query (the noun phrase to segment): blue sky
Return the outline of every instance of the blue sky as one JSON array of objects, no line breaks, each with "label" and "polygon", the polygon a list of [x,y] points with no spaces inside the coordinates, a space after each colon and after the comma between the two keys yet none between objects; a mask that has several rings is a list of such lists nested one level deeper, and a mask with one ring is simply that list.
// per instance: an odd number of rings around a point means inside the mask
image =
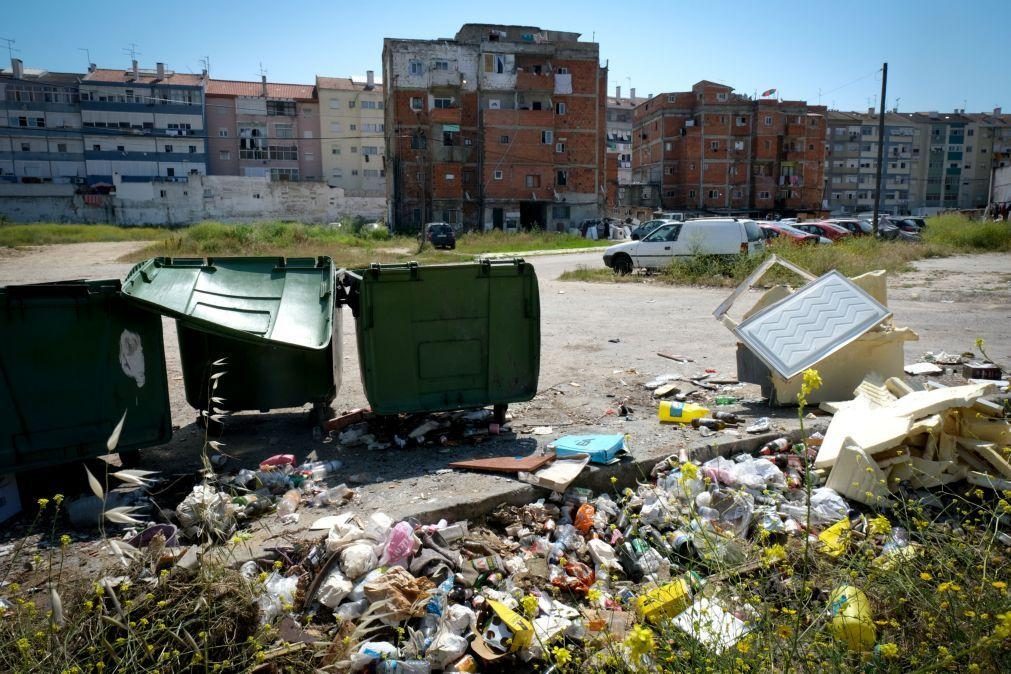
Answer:
[{"label": "blue sky", "polygon": [[782,97],[808,99],[840,109],[857,110],[876,104],[880,89],[879,64],[889,62],[888,106],[906,110],[951,110],[988,111],[999,104],[1011,112],[1011,0],[889,0],[833,2],[822,0],[691,1],[583,0],[579,2],[440,0],[429,2],[390,0],[361,3],[294,1],[114,2],[14,2],[4,8],[0,36],[15,39],[16,54],[30,67],[77,71],[86,68],[85,47],[99,67],[127,67],[130,61],[123,48],[135,42],[144,68],[163,60],[171,69],[199,72],[203,56],[210,57],[212,77],[258,80],[261,61],[271,81],[311,82],[316,74],[335,76],[362,75],[370,68],[379,73],[383,37],[423,38],[450,37],[465,22],[511,23],[578,32],[599,42],[601,59],[610,65],[609,86],[636,87],[637,95],[686,90],[699,79],[719,80],[746,94],[777,87]]}]

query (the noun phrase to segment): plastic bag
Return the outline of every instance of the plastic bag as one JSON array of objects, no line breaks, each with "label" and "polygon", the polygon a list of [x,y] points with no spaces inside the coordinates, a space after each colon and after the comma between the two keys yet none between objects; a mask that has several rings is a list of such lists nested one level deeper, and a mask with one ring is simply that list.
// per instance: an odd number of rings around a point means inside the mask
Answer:
[{"label": "plastic bag", "polygon": [[394,625],[414,617],[420,617],[424,615],[429,596],[435,587],[434,583],[426,577],[416,578],[401,567],[393,567],[377,578],[364,586],[365,597],[372,604],[381,601],[386,601],[386,612],[392,614],[383,618],[383,622],[389,625]]},{"label": "plastic bag", "polygon": [[359,619],[368,607],[368,603],[364,598],[357,601],[346,602],[335,609],[334,615],[340,619],[346,621]]},{"label": "plastic bag", "polygon": [[[811,497],[811,526],[822,526],[834,523],[846,517],[849,507],[844,499],[832,489],[827,487],[821,487],[813,490]],[[780,512],[791,517],[806,527],[807,519],[807,505],[800,501],[783,503],[779,508]]]},{"label": "plastic bag", "polygon": [[425,658],[432,663],[434,669],[444,669],[446,665],[462,657],[466,652],[470,643],[464,638],[454,633],[446,624],[442,622],[436,635],[425,654]]},{"label": "plastic bag", "polygon": [[334,568],[320,585],[316,595],[316,600],[321,604],[332,609],[338,606],[351,591],[354,585],[343,575],[339,569]]},{"label": "plastic bag", "polygon": [[199,484],[193,487],[192,492],[177,506],[176,511],[180,526],[188,535],[198,538],[208,536],[220,539],[226,538],[232,534],[236,526],[234,507],[229,496],[206,485]]},{"label": "plastic bag", "polygon": [[418,542],[415,538],[413,527],[408,523],[403,521],[396,524],[391,531],[382,556],[379,563],[384,566],[406,566],[407,560],[414,552],[418,546]]},{"label": "plastic bag", "polygon": [[453,633],[461,636],[468,632],[476,631],[477,615],[471,608],[462,604],[452,604],[446,610],[444,617],[446,625]]},{"label": "plastic bag", "polygon": [[781,470],[772,462],[764,459],[755,459],[748,457],[741,462],[734,464],[732,470],[738,484],[747,487],[760,490],[770,487],[784,488],[786,484],[785,477]]},{"label": "plastic bag", "polygon": [[733,461],[729,460],[724,457],[718,456],[702,464],[702,471],[705,476],[710,478],[714,482],[718,482],[728,486],[735,486],[738,482],[737,476],[735,471],[736,465]]},{"label": "plastic bag", "polygon": [[351,656],[351,662],[350,671],[357,671],[363,670],[373,662],[384,659],[397,659],[400,655],[400,651],[396,646],[388,642],[366,642],[360,646],[357,652]]},{"label": "plastic bag", "polygon": [[372,545],[367,543],[354,543],[340,552],[340,567],[348,578],[356,579],[374,569],[378,564],[378,560]]},{"label": "plastic bag", "polygon": [[[705,499],[706,494],[701,494],[696,500],[697,506],[707,506],[717,511],[719,523],[723,529],[731,529],[736,536],[744,536],[748,530],[754,510],[754,498],[746,492],[733,490],[718,490],[708,494],[709,498]],[[699,503],[707,499],[709,503]]]},{"label": "plastic bag", "polygon": [[616,552],[613,547],[603,540],[597,539],[591,539],[587,544],[591,557],[599,570],[606,571],[610,570],[621,571],[621,566],[618,560]]},{"label": "plastic bag", "polygon": [[381,576],[383,572],[377,569],[374,569],[361,578],[356,581],[353,588],[347,597],[347,600],[353,602],[364,600],[365,596],[364,588],[366,584],[375,580]]},{"label": "plastic bag", "polygon": [[296,577],[285,578],[276,572],[272,572],[264,582],[264,592],[259,599],[260,615],[262,624],[271,624],[282,612],[284,606],[292,604],[297,589],[298,581]]}]

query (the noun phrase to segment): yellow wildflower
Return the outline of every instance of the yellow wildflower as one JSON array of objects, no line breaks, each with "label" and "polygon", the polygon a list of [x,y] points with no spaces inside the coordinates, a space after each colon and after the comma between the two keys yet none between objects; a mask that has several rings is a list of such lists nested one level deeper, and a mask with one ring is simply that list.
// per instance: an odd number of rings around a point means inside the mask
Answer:
[{"label": "yellow wildflower", "polygon": [[538,599],[533,595],[528,594],[523,597],[520,602],[523,609],[523,613],[529,618],[533,618],[537,615],[538,609]]},{"label": "yellow wildflower", "polygon": [[624,643],[630,650],[633,659],[639,660],[644,656],[649,654],[654,650],[655,646],[654,636],[652,631],[642,626],[636,625],[631,632],[626,638]]},{"label": "yellow wildflower", "polygon": [[590,603],[596,603],[601,599],[601,594],[599,590],[595,588],[590,588],[587,593],[587,598]]},{"label": "yellow wildflower", "polygon": [[882,657],[889,659],[897,658],[899,654],[898,646],[894,643],[888,642],[890,643],[883,643],[879,645],[878,650]]},{"label": "yellow wildflower", "polygon": [[64,533],[60,538],[60,544],[62,548],[66,548],[71,544],[72,540],[70,536]]},{"label": "yellow wildflower", "polygon": [[698,475],[698,466],[690,462],[687,462],[681,465],[681,472],[682,480],[689,480],[696,479]]},{"label": "yellow wildflower", "polygon": [[886,535],[890,533],[892,529],[890,521],[884,515],[879,515],[868,522],[869,530],[872,535]]},{"label": "yellow wildflower", "polygon": [[1007,588],[1007,583],[1003,581],[995,581],[990,584],[994,587],[999,590],[1003,590]]},{"label": "yellow wildflower", "polygon": [[554,658],[554,661],[557,666],[562,667],[571,662],[572,658],[571,654],[565,647],[557,647],[552,650],[552,654]]},{"label": "yellow wildflower", "polygon": [[999,639],[1011,638],[1011,610],[1002,614],[997,615],[998,622],[993,635]]},{"label": "yellow wildflower", "polygon": [[40,510],[44,510],[47,506],[49,502],[49,498],[39,498],[37,501]]},{"label": "yellow wildflower", "polygon": [[922,572],[919,574],[921,579],[925,581],[929,581],[932,580],[932,576],[930,573],[926,572]]}]

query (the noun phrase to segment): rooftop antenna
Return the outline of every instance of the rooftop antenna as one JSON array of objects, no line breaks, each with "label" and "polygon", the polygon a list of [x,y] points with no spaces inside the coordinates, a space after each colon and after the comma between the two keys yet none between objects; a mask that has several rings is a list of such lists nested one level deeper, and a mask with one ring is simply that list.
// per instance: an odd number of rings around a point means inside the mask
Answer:
[{"label": "rooftop antenna", "polygon": [[207,56],[203,57],[200,61],[203,67],[209,74],[210,72],[210,58],[208,54]]},{"label": "rooftop antenna", "polygon": [[17,40],[6,38],[0,37],[0,41],[6,42],[7,47],[9,52],[10,59],[14,59],[14,53],[22,51],[13,47],[16,41]]},{"label": "rooftop antenna", "polygon": [[821,105],[822,91],[821,87],[819,87],[818,92],[818,104]]},{"label": "rooftop antenna", "polygon": [[90,50],[86,48],[77,48],[78,50],[83,51],[85,52],[87,60],[87,64],[90,69],[91,64],[90,51]]},{"label": "rooftop antenna", "polygon": [[138,44],[131,42],[128,46],[122,49],[122,51],[130,56],[131,60],[136,60],[136,57],[142,53],[137,50]]},{"label": "rooftop antenna", "polygon": [[267,70],[263,68],[262,62],[263,61],[259,62],[259,73],[258,73],[261,77],[261,78],[267,75],[268,71]]}]

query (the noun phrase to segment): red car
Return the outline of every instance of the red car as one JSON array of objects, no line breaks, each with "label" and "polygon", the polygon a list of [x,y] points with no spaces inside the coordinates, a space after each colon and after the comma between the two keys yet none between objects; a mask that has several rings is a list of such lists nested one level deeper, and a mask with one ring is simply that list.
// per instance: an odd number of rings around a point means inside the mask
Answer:
[{"label": "red car", "polygon": [[851,232],[843,227],[826,222],[803,222],[792,225],[797,229],[813,235],[822,236],[831,240],[836,241],[842,238],[852,236]]},{"label": "red car", "polygon": [[819,241],[819,236],[807,233],[799,230],[790,225],[774,223],[759,223],[766,240],[779,239],[786,240],[796,244],[806,243],[811,244],[817,244]]}]

